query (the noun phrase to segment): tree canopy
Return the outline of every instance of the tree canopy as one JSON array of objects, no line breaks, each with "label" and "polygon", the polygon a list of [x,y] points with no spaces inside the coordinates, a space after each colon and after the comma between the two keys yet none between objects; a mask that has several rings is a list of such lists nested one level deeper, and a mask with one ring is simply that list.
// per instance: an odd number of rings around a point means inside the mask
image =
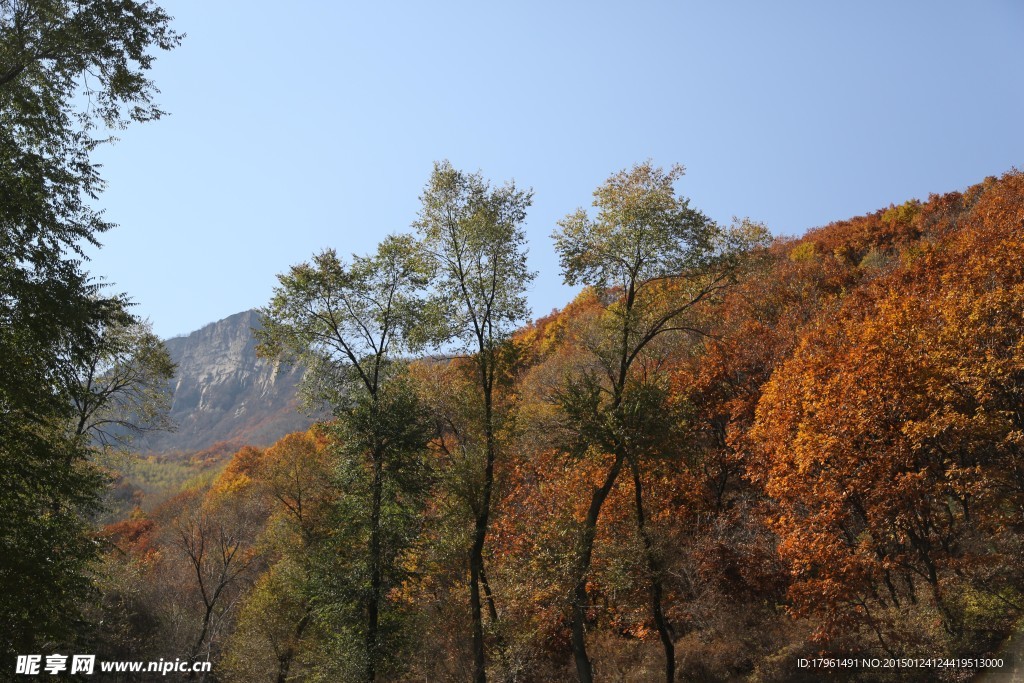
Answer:
[{"label": "tree canopy", "polygon": [[[2,0],[0,4],[0,352],[0,458],[3,473],[0,500],[4,522],[0,566],[0,618],[6,625],[0,638],[2,653],[32,651],[43,639],[68,639],[79,626],[76,615],[90,584],[86,571],[97,556],[97,546],[88,537],[88,517],[96,511],[103,477],[89,462],[88,423],[95,427],[99,403],[111,409],[121,390],[100,398],[71,379],[87,375],[89,359],[104,343],[104,331],[124,323],[129,299],[107,293],[82,269],[83,244],[98,244],[98,236],[112,226],[94,204],[104,184],[91,154],[111,128],[158,118],[162,113],[154,102],[155,86],[147,77],[156,50],[174,48],[181,38],[170,28],[170,17],[153,3]],[[85,421],[75,421],[75,399],[94,401]]]}]

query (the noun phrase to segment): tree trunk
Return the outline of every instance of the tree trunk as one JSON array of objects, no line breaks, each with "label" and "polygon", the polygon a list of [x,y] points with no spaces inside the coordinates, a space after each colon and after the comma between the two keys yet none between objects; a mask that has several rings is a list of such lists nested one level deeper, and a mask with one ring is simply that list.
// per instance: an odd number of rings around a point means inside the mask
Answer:
[{"label": "tree trunk", "polygon": [[483,552],[489,520],[490,501],[493,484],[493,476],[496,447],[493,426],[492,381],[488,372],[487,365],[483,363],[481,370],[485,409],[486,465],[481,504],[476,517],[474,534],[470,557],[470,589],[472,624],[472,642],[474,662],[474,683],[486,683],[486,664],[480,588],[484,570],[483,561]]},{"label": "tree trunk", "polygon": [[[213,606],[212,604],[207,604],[199,636],[191,650],[189,658],[193,664],[198,660],[199,654],[206,637],[211,619]],[[196,672],[194,669],[189,672],[188,679],[194,681],[197,677]],[[205,671],[202,676],[205,678]]]},{"label": "tree trunk", "polygon": [[649,589],[653,616],[665,653],[666,679],[667,683],[673,683],[675,678],[675,654],[671,628],[664,615],[662,600],[663,589],[661,581],[661,567],[655,553],[650,535],[646,527],[642,493],[642,483],[639,465],[634,457],[629,459],[634,483],[636,516],[639,534],[643,543],[650,583]]},{"label": "tree trunk", "polygon": [[293,641],[289,643],[278,659],[279,667],[276,683],[287,683],[290,666],[294,658],[298,644],[310,620],[311,615],[308,606],[302,617],[296,626]]},{"label": "tree trunk", "polygon": [[376,669],[379,611],[382,587],[382,568],[380,529],[381,524],[382,478],[382,454],[377,451],[374,455],[373,466],[370,542],[370,592],[367,603],[366,659],[366,680],[370,682],[375,681]]},{"label": "tree trunk", "polygon": [[486,683],[486,667],[480,591],[480,576],[482,568],[482,552],[478,551],[478,547],[481,551],[485,534],[481,533],[479,523],[481,517],[477,517],[478,523],[471,550],[470,565],[470,587],[472,626],[472,642],[474,662],[474,671],[473,680],[477,683]]},{"label": "tree trunk", "polygon": [[593,669],[587,653],[585,640],[587,595],[586,586],[596,534],[596,528],[602,506],[613,487],[624,463],[624,453],[619,451],[601,487],[593,489],[591,501],[582,531],[575,570],[575,583],[572,599],[572,627],[571,640],[574,658],[580,683],[593,683]]},{"label": "tree trunk", "polygon": [[488,611],[492,623],[496,623],[498,620],[498,615],[493,595],[484,566],[482,564],[480,573],[481,583],[487,603]]}]

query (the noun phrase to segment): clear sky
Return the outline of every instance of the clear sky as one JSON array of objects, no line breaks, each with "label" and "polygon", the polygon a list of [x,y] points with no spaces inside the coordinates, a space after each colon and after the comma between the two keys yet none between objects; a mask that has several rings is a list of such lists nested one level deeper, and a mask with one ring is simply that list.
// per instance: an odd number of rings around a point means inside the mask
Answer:
[{"label": "clear sky", "polygon": [[591,201],[593,189],[612,173],[649,158],[661,166],[682,162],[688,171],[677,187],[700,209],[722,223],[743,215],[766,223],[775,234],[788,235],[915,198],[958,189],[1024,164],[1024,6],[1021,0],[804,2],[596,2],[296,2],[161,0],[187,38],[177,51],[160,54],[154,73],[168,118],[120,132],[120,143],[99,153],[109,185],[99,204],[119,227],[106,234],[88,269],[130,295],[161,336],[177,335],[268,301],[278,274],[329,245],[343,254],[369,252],[389,232],[408,231],[435,159],[536,191],[527,224],[532,268],[540,272],[529,296],[536,317],[565,304],[575,292],[563,286],[550,236],[558,218]]}]

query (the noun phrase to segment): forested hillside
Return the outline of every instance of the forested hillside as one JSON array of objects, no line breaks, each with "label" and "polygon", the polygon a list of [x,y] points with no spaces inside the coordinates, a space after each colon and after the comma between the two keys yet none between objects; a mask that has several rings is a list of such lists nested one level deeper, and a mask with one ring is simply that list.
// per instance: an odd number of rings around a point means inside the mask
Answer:
[{"label": "forested hillside", "polygon": [[[673,190],[680,173],[643,164],[613,176],[595,192],[594,210],[570,213],[554,234],[567,280],[585,287],[564,309],[525,325],[519,294],[529,279],[519,227],[530,195],[439,164],[424,192],[418,240],[389,237],[377,254],[345,263],[329,250],[281,275],[261,352],[314,361],[310,387],[332,406],[334,419],[265,448],[242,448],[212,484],[189,489],[158,509],[108,527],[102,603],[87,613],[97,647],[107,659],[211,658],[216,680],[757,680],[818,680],[822,672],[798,668],[798,659],[815,657],[972,658],[993,654],[1021,618],[1024,395],[1024,174],[1014,171],[970,188],[821,227],[798,239],[765,240],[763,228],[745,221],[725,229],[708,220]],[[968,665],[946,669],[860,669],[837,672],[856,680],[965,680],[976,668]]]},{"label": "forested hillside", "polygon": [[[784,205],[836,206],[838,188],[858,202],[925,183],[1006,168],[1020,148],[1014,10],[885,7],[716,13],[717,4],[571,7],[543,13],[425,3],[402,8],[325,3],[270,12],[177,2],[197,22],[192,65],[162,72],[190,111],[170,138],[131,137],[164,116],[153,74],[157,56],[179,48],[185,36],[153,0],[0,0],[0,680],[380,681],[966,681],[1024,665],[1004,656],[1024,624],[1024,173],[1017,172],[782,239],[749,218],[722,225],[683,195],[684,167],[642,162],[609,175],[590,196],[569,182],[641,150],[695,155],[709,206],[728,216],[735,190],[804,226]],[[164,344],[116,274],[133,273],[165,297],[164,314],[258,291],[265,305]],[[408,216],[409,176],[437,150],[491,160],[536,179],[548,213],[532,218],[534,190],[436,162]],[[556,268],[533,269],[527,219],[550,234],[564,284],[577,294],[560,309],[536,320],[528,302]],[[101,251],[120,214],[140,241]],[[300,260],[319,238],[338,241],[290,267],[278,260]],[[122,183],[108,207],[105,168]],[[366,236],[403,225],[366,252]],[[254,283],[280,269],[272,294]],[[137,157],[110,152],[120,134]]]}]

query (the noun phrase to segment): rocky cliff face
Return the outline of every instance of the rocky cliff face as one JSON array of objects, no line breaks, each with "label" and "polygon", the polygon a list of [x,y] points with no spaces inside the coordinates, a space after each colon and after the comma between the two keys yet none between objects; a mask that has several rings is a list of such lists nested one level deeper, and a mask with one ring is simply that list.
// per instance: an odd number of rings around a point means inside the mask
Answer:
[{"label": "rocky cliff face", "polygon": [[307,428],[314,420],[299,409],[296,393],[303,369],[296,367],[279,367],[274,363],[257,358],[252,330],[262,323],[257,311],[245,311],[208,325],[186,336],[168,340],[164,342],[178,369],[171,383],[173,397],[171,416],[178,430],[171,433],[153,433],[136,444],[139,451],[157,452],[201,450],[222,441],[261,446],[268,445],[285,434]]}]

